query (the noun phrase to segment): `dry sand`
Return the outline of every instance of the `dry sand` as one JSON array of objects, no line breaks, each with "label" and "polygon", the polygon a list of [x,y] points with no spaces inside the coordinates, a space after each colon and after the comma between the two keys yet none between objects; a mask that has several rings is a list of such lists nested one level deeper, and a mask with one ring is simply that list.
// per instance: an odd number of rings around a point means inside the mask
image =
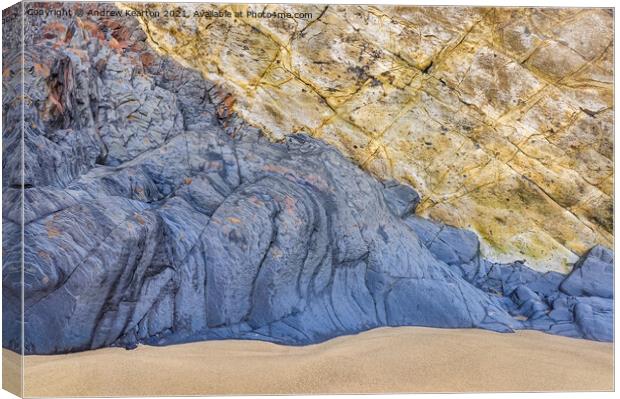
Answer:
[{"label": "dry sand", "polygon": [[[25,362],[25,395],[32,396],[109,396],[301,393],[443,392],[504,391],[613,390],[613,344],[547,335],[539,332],[523,331],[513,334],[502,334],[472,329],[458,330],[404,327],[378,329],[353,336],[340,337],[321,344],[303,347],[288,347],[256,341],[213,341],[163,347],[142,346],[132,351],[114,348],[58,356],[27,356]],[[5,350],[4,358],[17,363],[20,357]]]}]

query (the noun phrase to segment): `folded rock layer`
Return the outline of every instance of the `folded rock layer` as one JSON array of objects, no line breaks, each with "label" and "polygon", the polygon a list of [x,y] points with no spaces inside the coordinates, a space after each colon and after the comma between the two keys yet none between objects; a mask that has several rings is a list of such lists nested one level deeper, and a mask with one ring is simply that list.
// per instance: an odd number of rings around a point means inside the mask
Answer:
[{"label": "folded rock layer", "polygon": [[[224,5],[182,4],[175,9],[188,15],[211,11],[241,12],[242,17],[216,18],[194,18],[138,17],[152,47],[199,71],[234,94],[234,109],[248,122],[275,139],[301,130],[334,145],[357,164],[382,179],[394,179],[412,185],[421,195],[419,214],[475,231],[481,239],[483,254],[497,261],[513,261],[516,255],[536,269],[566,272],[593,244],[611,245],[613,230],[613,11],[604,9],[500,8],[321,5]],[[256,18],[254,13],[288,13],[299,18]],[[127,9],[166,9],[161,5],[126,4]]]},{"label": "folded rock layer", "polygon": [[[151,50],[137,20],[101,17],[69,19],[39,16],[27,18],[23,75],[25,125],[21,126],[21,109],[12,106],[23,97],[16,88],[3,97],[5,154],[3,168],[3,347],[20,350],[21,298],[24,294],[24,349],[27,354],[63,353],[112,346],[133,347],[139,343],[160,344],[224,338],[259,339],[288,344],[307,344],[380,326],[474,327],[506,332],[522,327],[589,339],[612,340],[612,298],[610,294],[613,254],[600,246],[590,251],[568,276],[536,272],[519,263],[500,265],[481,258],[476,234],[412,215],[420,198],[411,187],[377,180],[326,143],[304,134],[289,134],[276,143],[231,113],[230,95],[195,72]],[[15,49],[4,48],[6,81],[21,80],[21,65]],[[21,30],[4,25],[4,37],[17,37]],[[21,269],[21,222],[24,226],[24,265]],[[22,142],[25,170],[19,168]]]}]

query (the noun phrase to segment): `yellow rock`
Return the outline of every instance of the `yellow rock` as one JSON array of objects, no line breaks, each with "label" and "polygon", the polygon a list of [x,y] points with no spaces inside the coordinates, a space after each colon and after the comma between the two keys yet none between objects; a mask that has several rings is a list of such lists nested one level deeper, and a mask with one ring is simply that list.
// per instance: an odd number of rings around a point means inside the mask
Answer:
[{"label": "yellow rock", "polygon": [[[235,97],[234,111],[275,139],[293,132],[307,132],[337,147],[353,161],[380,178],[395,178],[415,186],[422,198],[418,213],[476,231],[481,238],[483,255],[502,262],[523,259],[536,269],[566,271],[576,258],[594,244],[612,245],[613,235],[613,12],[605,9],[566,9],[375,6],[227,5],[179,4],[190,13],[203,10],[238,11],[241,15],[224,18],[141,18],[141,23],[153,47],[204,73],[205,77],[219,83]],[[300,18],[257,18],[251,12],[303,13]]]}]

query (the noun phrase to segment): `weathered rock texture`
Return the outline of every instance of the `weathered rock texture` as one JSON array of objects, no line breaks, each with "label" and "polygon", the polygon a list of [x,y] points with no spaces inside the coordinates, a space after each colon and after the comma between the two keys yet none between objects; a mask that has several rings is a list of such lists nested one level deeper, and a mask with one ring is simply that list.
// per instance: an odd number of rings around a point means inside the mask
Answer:
[{"label": "weathered rock texture", "polygon": [[[420,199],[411,187],[377,180],[324,142],[303,134],[291,134],[275,143],[231,113],[230,96],[196,72],[152,51],[136,19],[27,17],[25,30],[24,85],[7,87],[3,99],[4,132],[3,195],[3,347],[19,350],[21,298],[24,294],[25,353],[51,354],[114,346],[132,347],[139,343],[160,344],[219,338],[259,339],[289,344],[307,344],[380,326],[418,325],[440,327],[475,327],[507,332],[517,328],[533,328],[552,333],[602,340],[612,340],[612,252],[597,246],[577,264],[571,276],[536,272],[519,263],[500,265],[481,258],[476,234],[412,215]],[[9,86],[21,72],[19,48],[5,47],[4,81]],[[21,30],[10,24],[4,28],[4,38],[18,38]],[[24,220],[24,265],[21,269],[21,200]],[[21,108],[13,107],[24,95],[25,124],[22,131]],[[22,142],[25,170],[20,168]]]},{"label": "weathered rock texture", "polygon": [[[233,108],[248,122],[275,138],[302,131],[334,145],[356,163],[377,176],[409,183],[422,195],[418,213],[475,231],[482,239],[482,253],[498,261],[527,260],[535,269],[567,272],[578,257],[595,244],[611,245],[613,225],[612,185],[613,181],[613,12],[606,9],[466,8],[442,7],[257,5],[212,5],[190,4],[178,6],[188,14],[210,10],[292,12],[312,14],[295,19],[259,18],[140,18],[154,48],[202,72],[210,79],[223,85],[235,95]],[[135,9],[144,10],[143,4],[127,5]]]}]

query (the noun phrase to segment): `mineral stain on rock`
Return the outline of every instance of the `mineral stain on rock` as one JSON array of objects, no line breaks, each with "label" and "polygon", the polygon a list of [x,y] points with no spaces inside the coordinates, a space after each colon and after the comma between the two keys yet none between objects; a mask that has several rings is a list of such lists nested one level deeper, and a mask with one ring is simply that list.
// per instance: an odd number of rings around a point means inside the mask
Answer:
[{"label": "mineral stain on rock", "polygon": [[[378,179],[365,169],[375,158],[356,163],[326,136],[322,141],[311,123],[324,122],[314,116],[333,113],[337,107],[323,90],[276,66],[288,47],[266,48],[244,64],[236,77],[268,97],[278,93],[305,93],[318,102],[312,104],[293,95],[269,106],[304,106],[285,120],[304,119],[275,139],[238,116],[246,100],[150,47],[158,28],[139,24],[137,19],[89,18],[70,20],[39,16],[27,19],[23,96],[15,89],[3,96],[4,125],[3,204],[3,346],[17,351],[21,347],[20,298],[24,293],[24,347],[27,354],[65,353],[109,346],[133,347],[140,343],[157,345],[222,338],[256,339],[294,345],[308,344],[381,326],[417,326],[479,328],[502,332],[528,328],[569,336],[608,341],[613,340],[613,253],[600,245],[585,253],[570,275],[532,270],[521,261],[501,264],[484,258],[476,233],[418,216],[430,199],[402,182]],[[249,49],[276,41],[296,43],[277,29],[270,37],[239,24],[224,32],[214,28],[201,40],[214,46],[253,41]],[[327,8],[319,19],[298,27],[297,36],[331,33],[334,16]],[[21,54],[5,46],[5,74],[9,85],[22,80]],[[360,77],[341,82],[315,70],[315,79],[325,79],[343,98],[355,95]],[[369,62],[363,73],[376,75],[385,59],[369,48],[357,56]],[[391,75],[395,101],[414,84],[412,80],[403,86],[402,74]],[[450,36],[425,19],[433,41]],[[455,155],[478,156],[464,138]],[[270,64],[265,73],[252,80],[259,58]],[[396,112],[401,117],[379,130],[390,129],[414,108],[407,106]],[[4,37],[17,37],[21,31],[14,25],[4,25]],[[179,26],[177,49],[192,44]],[[539,208],[540,202],[519,189],[514,193]],[[26,122],[22,141],[21,108],[13,105],[23,99]],[[387,153],[385,145],[365,144],[372,153]],[[343,132],[355,132],[354,125],[335,116],[343,125]],[[372,17],[388,23],[393,20],[373,9]],[[533,178],[511,180],[519,187],[535,182]],[[24,262],[21,266],[21,223],[24,227]],[[478,10],[464,27],[473,32]],[[274,82],[273,93],[262,87],[266,78]],[[251,115],[269,118],[268,113],[255,109]],[[426,76],[442,68],[434,61]],[[434,149],[445,139],[430,137]],[[25,170],[19,169],[23,141]],[[417,119],[414,129],[431,123]],[[337,43],[347,48],[353,36]],[[54,35],[42,36],[38,30],[53,31]],[[507,194],[496,188],[494,199]],[[237,54],[228,48],[220,56]],[[436,58],[433,52],[422,68]]]},{"label": "mineral stain on rock", "polygon": [[[613,180],[613,12],[609,9],[508,8],[310,5],[264,5],[266,12],[302,12],[313,15],[298,19],[220,18],[204,24],[193,19],[140,18],[152,47],[201,72],[236,95],[235,111],[247,122],[262,129],[266,135],[277,139],[302,130],[340,149],[351,160],[381,179],[393,179],[412,185],[422,197],[418,214],[472,230],[480,236],[482,254],[496,261],[509,262],[517,254],[538,270],[570,271],[570,266],[594,244],[611,245],[613,238],[612,186]],[[241,11],[243,15],[257,5],[200,5],[179,5],[190,13],[195,9]],[[127,9],[144,7],[126,3]]]}]

